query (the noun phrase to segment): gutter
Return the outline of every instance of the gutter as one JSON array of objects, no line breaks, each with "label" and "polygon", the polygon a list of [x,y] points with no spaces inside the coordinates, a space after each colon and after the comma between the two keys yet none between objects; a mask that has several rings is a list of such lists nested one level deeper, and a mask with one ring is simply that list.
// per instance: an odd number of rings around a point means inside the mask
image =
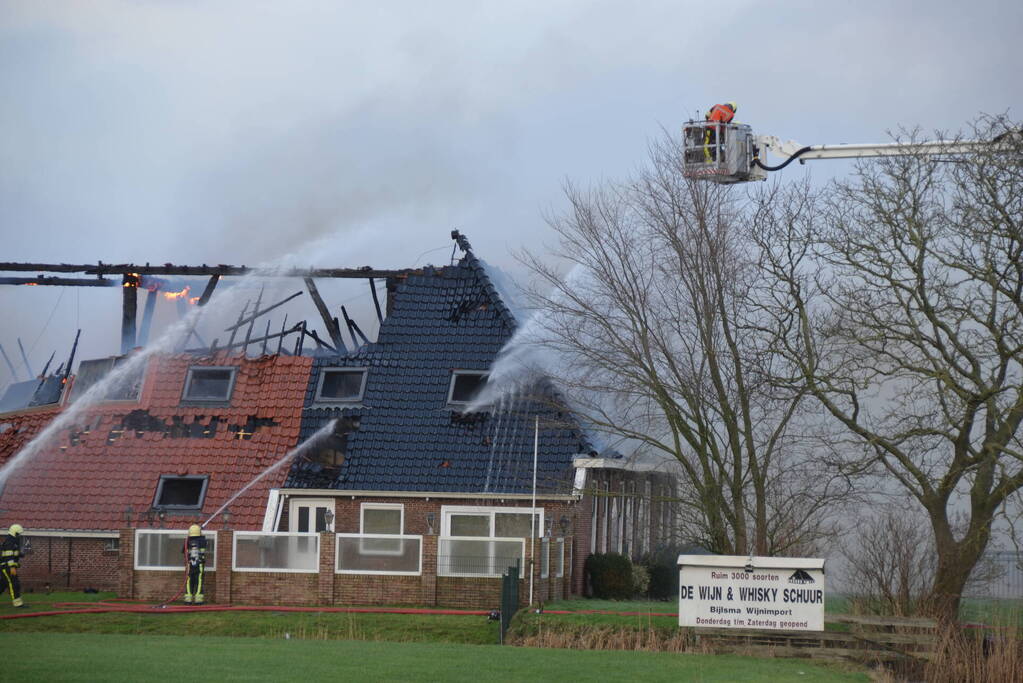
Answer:
[{"label": "gutter", "polygon": [[637,472],[662,472],[669,474],[665,468],[673,464],[673,461],[666,460],[661,462],[638,461],[625,458],[578,457],[573,460],[573,465],[577,470],[594,469],[600,469],[619,470]]},{"label": "gutter", "polygon": [[71,530],[49,529],[33,529],[26,527],[23,532],[23,536],[36,537],[73,538],[119,538],[120,534],[118,531],[88,530]]},{"label": "gutter", "polygon": [[[453,492],[384,491],[328,489],[279,489],[280,496],[297,497],[349,497],[353,498],[360,497],[461,499],[528,500],[532,500],[532,494],[513,493]],[[560,501],[578,501],[582,495],[577,493],[563,494],[546,494],[538,493],[536,499]]]}]

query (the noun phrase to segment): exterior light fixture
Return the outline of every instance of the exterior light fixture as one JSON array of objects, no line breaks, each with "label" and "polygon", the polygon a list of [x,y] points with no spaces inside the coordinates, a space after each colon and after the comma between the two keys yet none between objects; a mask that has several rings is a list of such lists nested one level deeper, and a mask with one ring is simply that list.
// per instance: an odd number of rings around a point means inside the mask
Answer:
[{"label": "exterior light fixture", "polygon": [[552,534],[552,530],[554,522],[552,518],[545,520],[545,525],[546,529],[545,536],[550,537]]},{"label": "exterior light fixture", "polygon": [[428,529],[426,534],[431,535],[435,534],[434,526],[436,518],[436,514],[433,512],[426,512],[426,520]]},{"label": "exterior light fixture", "polygon": [[124,514],[124,518],[126,523],[126,527],[130,528],[133,520],[133,516],[134,512],[132,507],[130,505],[125,507]]},{"label": "exterior light fixture", "polygon": [[229,525],[231,517],[230,507],[224,509],[222,516],[225,530],[230,528]]},{"label": "exterior light fixture", "polygon": [[333,531],[332,525],[335,518],[335,514],[331,510],[327,509],[324,513],[325,531]]},{"label": "exterior light fixture", "polygon": [[570,518],[566,515],[562,515],[559,521],[559,525],[563,536],[567,535],[571,524]]},{"label": "exterior light fixture", "polygon": [[753,573],[754,569],[753,562],[753,558],[751,554],[747,560],[747,562],[744,568],[744,571],[749,574],[749,573]]}]

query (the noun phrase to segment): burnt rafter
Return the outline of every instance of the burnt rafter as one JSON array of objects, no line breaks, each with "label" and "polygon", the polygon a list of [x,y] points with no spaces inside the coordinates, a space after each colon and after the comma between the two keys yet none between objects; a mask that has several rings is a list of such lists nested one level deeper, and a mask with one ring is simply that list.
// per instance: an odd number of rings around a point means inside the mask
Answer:
[{"label": "burnt rafter", "polygon": [[[233,439],[248,440],[261,429],[279,426],[279,422],[272,418],[260,417],[250,414],[242,424],[231,424],[224,417],[199,415],[191,416],[173,415],[168,418],[159,417],[144,409],[137,409],[116,418],[107,433],[107,445],[133,434],[137,439],[147,433],[161,434],[162,438],[179,439],[210,439],[216,437],[219,425],[226,425],[226,429]],[[81,437],[90,434],[90,427],[77,426],[70,429],[68,435],[68,445],[75,446],[81,442]],[[60,450],[66,450],[67,446],[62,446]]]},{"label": "burnt rafter", "polygon": [[279,426],[280,423],[271,418],[256,417],[250,415],[245,423],[241,425],[230,425],[228,429],[236,440],[250,440],[254,434],[258,432],[261,428],[265,428]]},{"label": "burnt rafter", "polygon": [[203,264],[199,266],[190,266],[170,264],[157,265],[115,264],[57,264],[35,263],[0,262],[0,272],[75,273],[85,273],[91,275],[125,275],[129,274],[150,275],[235,276],[241,276],[257,272],[263,277],[312,278],[378,278],[405,277],[422,271],[418,269],[402,269],[380,270],[367,266],[356,268],[322,268],[300,269],[296,268],[268,269],[260,269],[222,264],[213,266]]},{"label": "burnt rafter", "polygon": [[88,278],[67,278],[56,276],[45,276],[40,274],[38,277],[0,277],[0,284],[34,286],[75,286],[98,287],[117,287],[120,283],[112,279]]}]

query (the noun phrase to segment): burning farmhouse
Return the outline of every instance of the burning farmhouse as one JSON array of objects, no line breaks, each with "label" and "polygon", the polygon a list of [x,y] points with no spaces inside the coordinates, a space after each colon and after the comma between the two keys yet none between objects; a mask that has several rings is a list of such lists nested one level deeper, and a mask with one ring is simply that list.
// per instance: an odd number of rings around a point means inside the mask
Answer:
[{"label": "burning farmhouse", "polygon": [[[218,603],[321,604],[403,604],[491,607],[497,603],[501,574],[516,564],[539,600],[583,593],[582,565],[589,553],[619,551],[637,558],[668,539],[674,479],[666,473],[631,469],[619,453],[599,453],[558,392],[543,378],[516,388],[491,407],[472,403],[518,323],[464,236],[455,231],[451,264],[403,270],[349,269],[287,270],[257,273],[234,266],[0,264],[0,272],[46,274],[2,277],[0,285],[118,287],[122,295],[121,349],[115,356],[77,360],[78,337],[63,362],[33,374],[23,350],[2,358],[13,379],[0,396],[0,525],[22,524],[32,546],[21,571],[28,588],[99,588],[129,598],[160,599],[176,592],[181,582],[181,542],[189,525],[202,524],[211,542],[207,598]],[[368,281],[378,332],[372,340],[341,305],[338,318],[315,284],[331,277]],[[292,295],[271,302],[257,287],[226,289],[223,283],[266,279],[303,283]],[[289,300],[311,298],[320,320],[278,321]],[[150,334],[156,308],[174,305],[181,319],[159,336]],[[198,322],[215,310],[231,321],[204,335]]]}]

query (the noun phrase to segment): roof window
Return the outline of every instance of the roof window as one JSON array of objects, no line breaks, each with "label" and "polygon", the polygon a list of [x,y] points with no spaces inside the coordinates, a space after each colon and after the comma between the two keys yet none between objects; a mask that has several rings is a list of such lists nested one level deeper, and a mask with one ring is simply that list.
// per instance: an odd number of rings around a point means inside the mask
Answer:
[{"label": "roof window", "polygon": [[[122,356],[81,361],[75,379],[70,400],[73,402],[85,395],[92,387],[105,381],[111,372],[129,360],[126,356]],[[110,381],[103,391],[96,399],[106,401],[138,401],[145,373],[145,362],[140,363],[126,374],[120,373],[115,381]]]},{"label": "roof window", "polygon": [[486,385],[488,378],[488,374],[483,372],[459,371],[453,371],[449,392],[448,403],[462,405],[470,403]]},{"label": "roof window", "polygon": [[328,368],[321,371],[315,400],[321,402],[357,402],[362,400],[365,386],[367,372],[365,368]]},{"label": "roof window", "polygon": [[202,508],[209,478],[208,475],[179,476],[175,475],[161,475],[157,488],[153,504],[154,508],[170,510],[198,510]]},{"label": "roof window", "polygon": [[210,367],[193,367],[189,368],[183,396],[184,401],[207,402],[221,402],[228,401],[232,394],[236,371],[236,367]]}]

